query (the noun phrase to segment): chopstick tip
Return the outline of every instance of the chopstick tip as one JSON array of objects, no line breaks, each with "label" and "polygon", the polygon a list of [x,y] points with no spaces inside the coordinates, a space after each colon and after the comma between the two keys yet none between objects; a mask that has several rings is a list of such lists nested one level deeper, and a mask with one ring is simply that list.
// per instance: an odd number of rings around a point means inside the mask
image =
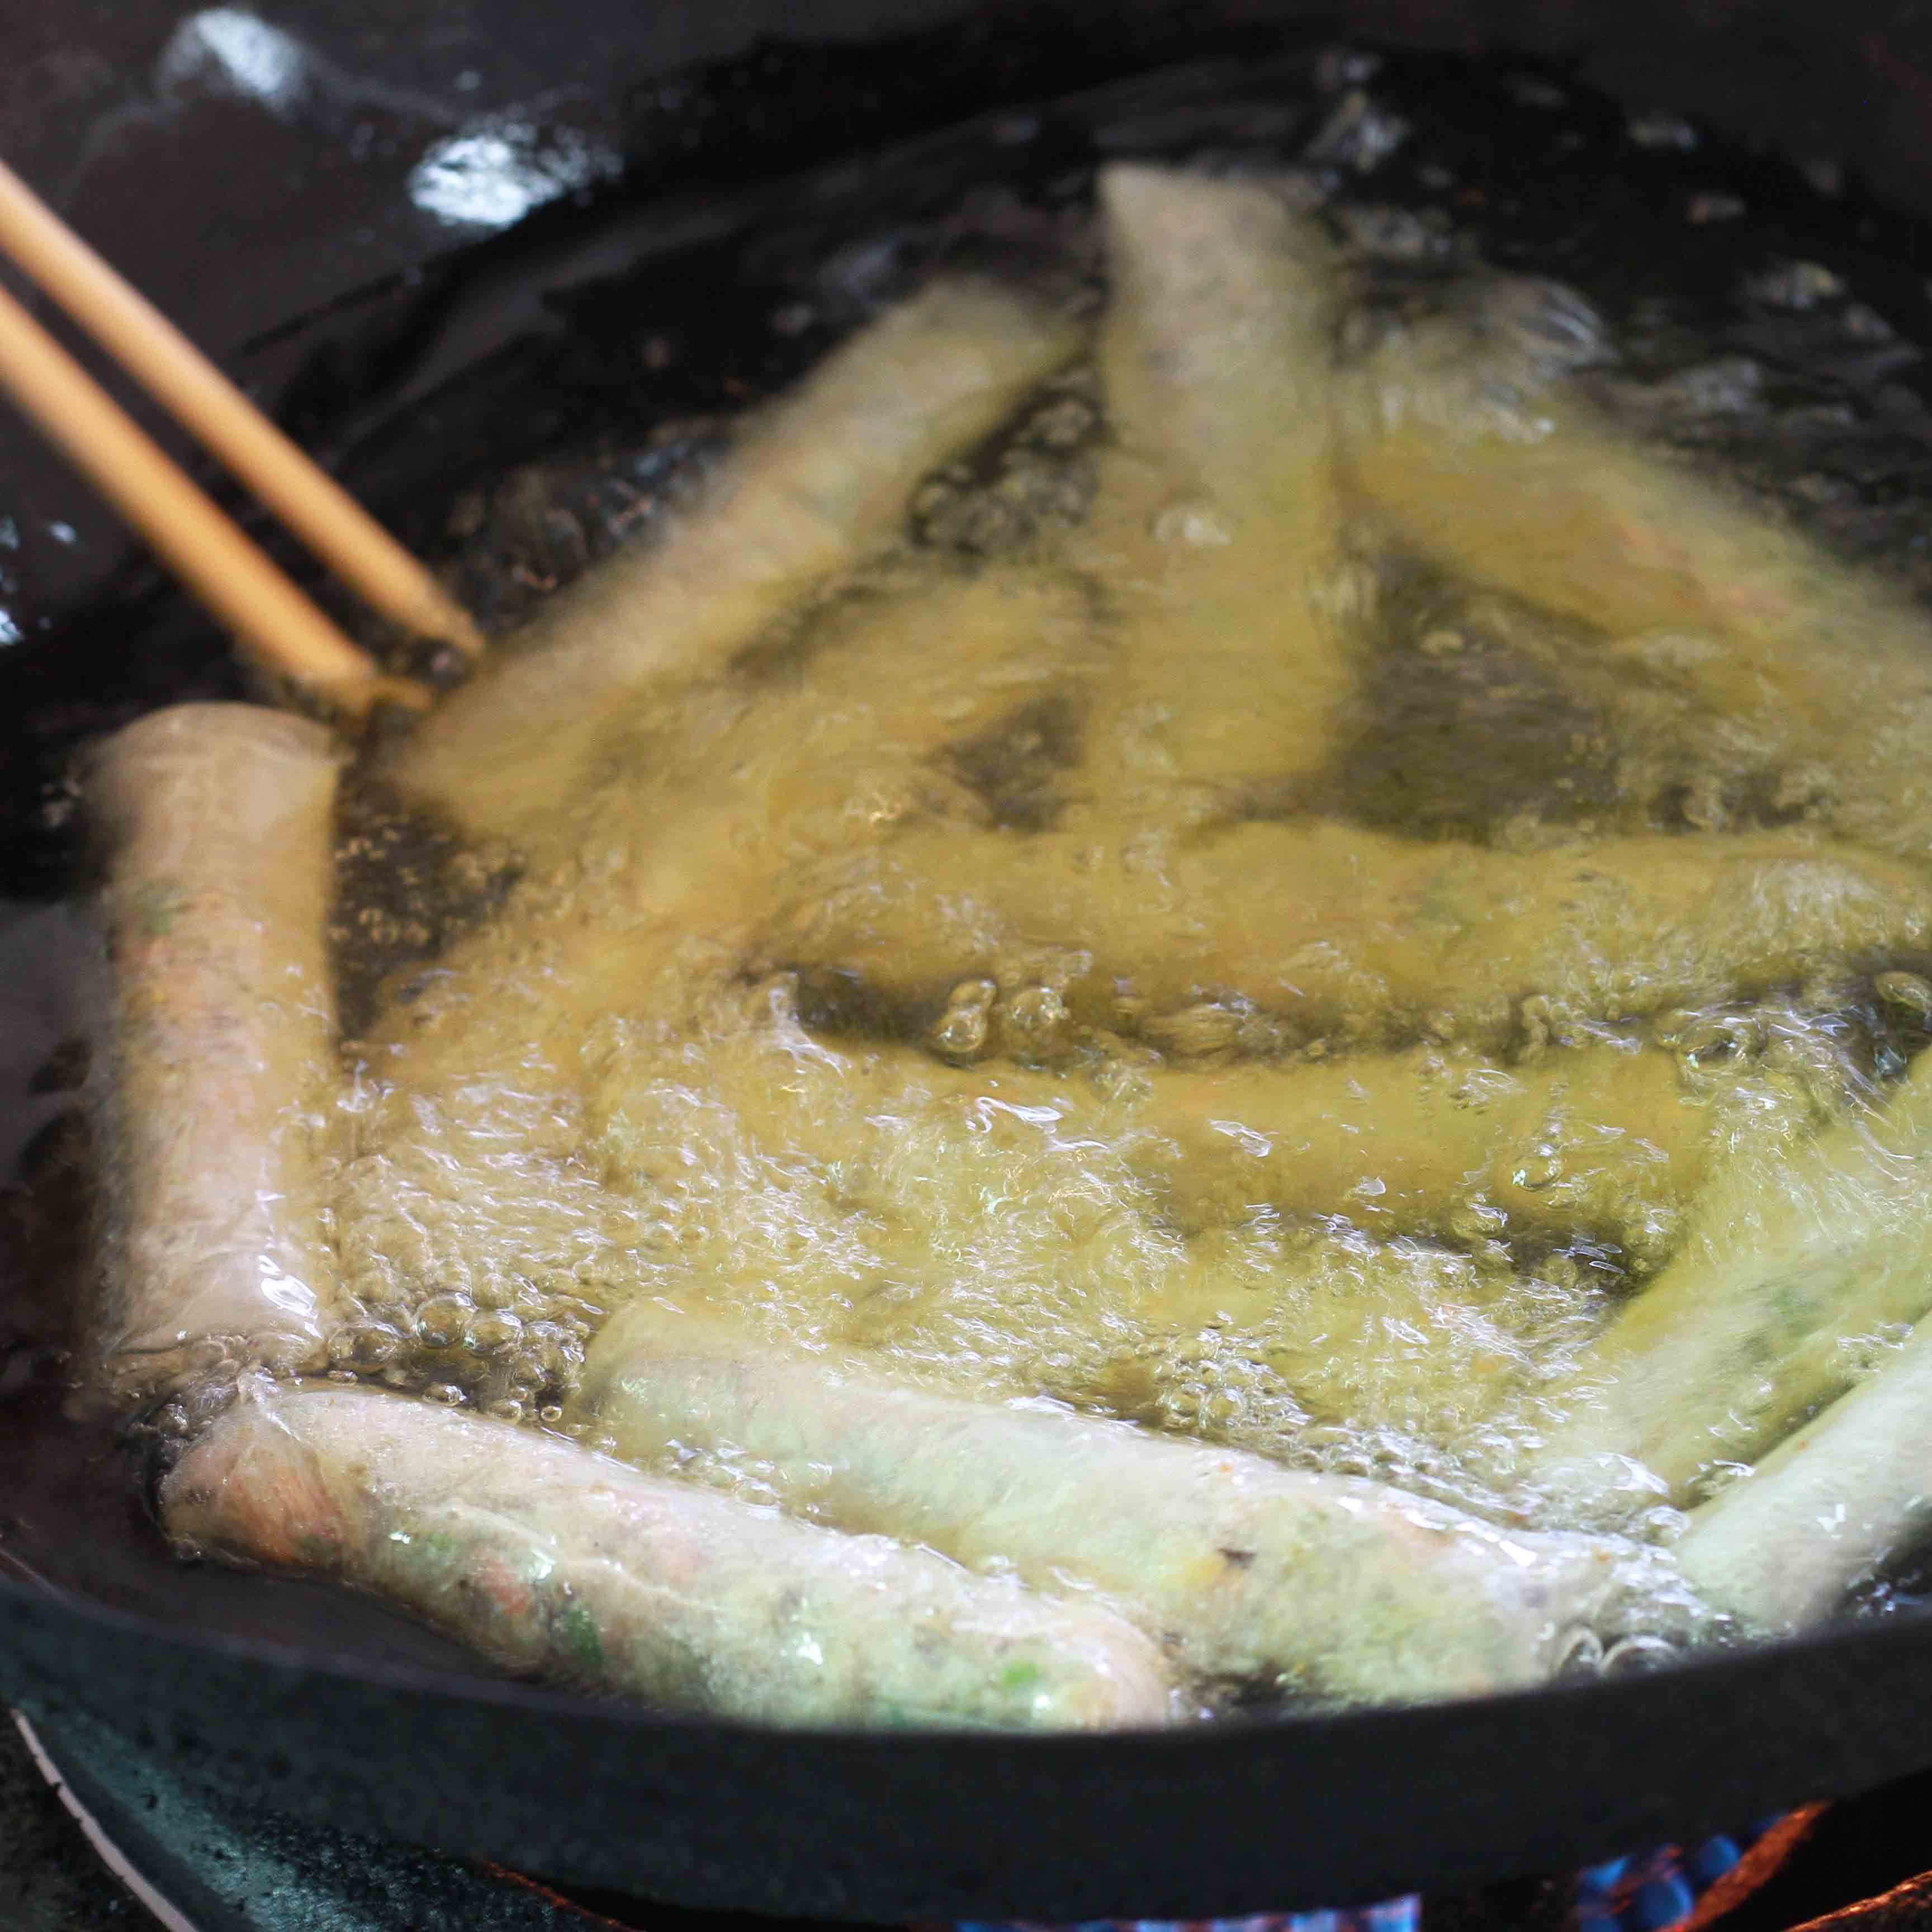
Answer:
[{"label": "chopstick tip", "polygon": [[379,674],[369,683],[368,693],[370,705],[385,703],[420,713],[429,712],[436,702],[436,693],[428,686],[410,679]]},{"label": "chopstick tip", "polygon": [[488,646],[484,633],[467,611],[452,602],[450,617],[440,632],[444,640],[472,659],[482,657]]}]

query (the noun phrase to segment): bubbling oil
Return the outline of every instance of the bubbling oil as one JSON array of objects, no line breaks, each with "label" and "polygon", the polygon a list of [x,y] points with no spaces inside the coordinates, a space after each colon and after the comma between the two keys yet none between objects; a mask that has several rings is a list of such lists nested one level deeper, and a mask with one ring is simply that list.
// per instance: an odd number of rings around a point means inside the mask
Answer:
[{"label": "bubbling oil", "polygon": [[[1373,1476],[1502,1522],[1562,1527],[1589,1514],[1534,1473],[1548,1420],[1579,1395],[1579,1355],[1678,1248],[1706,1176],[1775,1170],[1834,1120],[1874,1112],[1932,1030],[1932,958],[1846,910],[1857,893],[1820,873],[1794,889],[1823,939],[1792,970],[1631,966],[1606,993],[1585,973],[1489,1004],[1390,998],[1376,948],[1400,920],[1370,892],[1360,940],[1316,934],[1302,962],[1331,990],[1302,1002],[1204,970],[1177,994],[1150,994],[1108,952],[1214,922],[1262,930],[1306,886],[1294,869],[1228,868],[1214,904],[1185,900],[1190,855],[1260,827],[1479,856],[1501,900],[1550,855],[1588,871],[1600,841],[1791,836],[1801,860],[1826,782],[1777,748],[1708,718],[1660,734],[1656,703],[1628,704],[1588,622],[1429,562],[1367,521],[1348,525],[1310,593],[1338,639],[1349,683],[1322,760],[1270,770],[1265,728],[1240,783],[1196,784],[1171,751],[1190,694],[1168,685],[1124,704],[1121,665],[1164,554],[1224,591],[1251,561],[1198,507],[1124,478],[1093,368],[1048,384],[988,446],[914,489],[902,544],[755,638],[728,668],[638,701],[604,762],[524,849],[478,851],[374,791],[355,806],[340,930],[357,1019],[333,1179],[341,1284],[332,1372],[555,1426],[599,1324],[638,1297],[706,1305],[763,1340],[980,1400],[1045,1399],[1323,1471]],[[1341,334],[1344,367],[1420,314],[1504,314],[1528,356],[1606,370],[1600,394],[1646,436],[1693,440],[1712,412],[1749,408],[1731,389],[1644,380],[1629,344],[1571,291],[1490,276],[1438,222],[1425,232],[1342,214],[1358,287]],[[1061,924],[994,917],[1006,866],[1034,864],[1058,838],[1067,852]],[[932,926],[934,970],[901,971],[904,950],[838,951],[874,916]],[[1470,916],[1433,873],[1402,889],[1417,945]],[[1252,691],[1201,672],[1202,704],[1264,722],[1280,680],[1251,662]],[[1616,1520],[1636,1540],[1667,1538],[1676,1518],[1640,1494]],[[1847,1348],[1847,1376],[1870,1370],[1900,1339],[1886,1331]],[[706,1474],[755,1496],[760,1473],[725,1460]]]}]

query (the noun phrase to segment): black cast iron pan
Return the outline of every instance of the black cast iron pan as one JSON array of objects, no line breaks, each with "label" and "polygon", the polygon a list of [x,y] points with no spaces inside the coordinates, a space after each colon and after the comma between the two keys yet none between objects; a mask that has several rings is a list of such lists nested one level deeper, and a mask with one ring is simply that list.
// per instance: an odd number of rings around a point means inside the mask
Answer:
[{"label": "black cast iron pan", "polygon": [[[1036,1918],[1237,1912],[1350,1900],[1578,1862],[1932,1765],[1932,1619],[1907,1610],[1803,1642],[1704,1660],[1661,1674],[1446,1706],[1306,1719],[1259,1716],[1171,1734],[1048,1738],[767,1732],[608,1707],[487,1677],[443,1643],[359,1600],[310,1586],[171,1564],[111,1440],[60,1420],[46,1282],[0,1277],[0,1691],[44,1720],[81,1712],[238,1798],[575,1882],[702,1906],[857,1920],[1012,1912]],[[1222,104],[1275,62],[1306,64],[1322,34],[1282,8],[970,10],[943,4],[801,8],[786,22],[807,44],[747,50],[772,22],[754,8],[666,8],[635,33],[588,0],[516,40],[530,77],[650,164],[582,207],[567,198],[494,241],[356,220],[357,196],[386,208],[407,179],[390,161],[329,190],[335,286],[251,292],[279,326],[224,344],[229,359],[280,396],[284,415],[412,541],[430,544],[466,482],[628,422],[704,413],[784,380],[838,325],[836,312],[772,331],[811,244],[837,244],[842,194],[919,212],[1000,170],[1074,199],[1100,146],[1180,148],[1232,135]],[[1922,303],[1932,250],[1912,209],[1928,178],[1910,146],[1932,49],[1851,1],[1816,13],[1709,2],[1610,29],[1586,10],[1390,3],[1366,22],[1389,41],[1476,46],[1479,56],[1396,55],[1395,82],[1462,99],[1469,182],[1534,226],[1594,234],[1608,280],[1655,248],[1647,222],[1672,184],[1638,174],[1626,205],[1588,207],[1569,133],[1622,124],[1611,98],[1577,88],[1541,153],[1514,126],[1509,46],[1565,51],[1606,80],[1712,114],[1740,134],[1784,132],[1806,164],[1713,140],[1703,184],[1774,208],[1790,248],[1852,251],[1868,287]],[[4,655],[0,1027],[18,1072],[58,1042],[62,991],[84,950],[52,901],[68,862],[58,776],[74,743],[159,702],[236,690],[221,644],[101,538],[90,574],[0,580],[25,641]],[[392,42],[419,58],[425,20],[448,70],[478,73],[500,50],[512,9],[448,5],[391,29],[380,5],[355,14],[368,62]],[[56,486],[22,447],[0,446],[1,512],[44,547]],[[193,319],[196,291],[171,284],[165,220],[118,251],[128,267]],[[654,302],[682,352],[640,400],[637,313]],[[248,190],[300,224],[305,193],[299,168]],[[200,134],[191,102],[169,139],[229,142],[232,100]],[[310,160],[353,147],[353,125],[317,115]],[[26,1102],[15,1078],[7,1102],[22,1132],[58,1112],[58,1094]],[[913,220],[910,256],[985,242]],[[697,52],[727,64],[668,84],[661,70]],[[1852,186],[1819,185],[1826,154],[1851,158]],[[744,249],[782,216],[797,246]],[[1183,62],[1185,82],[1137,79]],[[114,128],[85,136],[112,158]]]}]

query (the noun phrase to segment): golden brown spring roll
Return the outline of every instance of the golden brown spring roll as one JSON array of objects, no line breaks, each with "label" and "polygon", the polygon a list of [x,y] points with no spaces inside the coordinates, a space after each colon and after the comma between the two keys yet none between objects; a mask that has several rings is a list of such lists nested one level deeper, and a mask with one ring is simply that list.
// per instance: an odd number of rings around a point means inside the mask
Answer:
[{"label": "golden brown spring roll", "polygon": [[1370,1041],[1446,1025],[1461,1042],[1489,1047],[1508,1041],[1526,998],[1578,1016],[1633,1016],[1802,980],[1816,970],[1868,970],[1923,946],[1932,933],[1932,896],[1924,868],[1793,830],[1722,837],[1616,838],[1526,854],[1406,840],[1339,824],[1253,823],[1187,839],[916,831],[821,872],[772,924],[760,956],[771,966],[847,973],[904,1002],[943,1005],[950,987],[973,976],[1024,986],[1050,952],[1059,995],[1089,1024],[1129,1030],[1206,999],[1232,995],[1284,1018],[1298,1034]]},{"label": "golden brown spring roll", "polygon": [[113,970],[107,1164],[111,1192],[105,1303],[93,1313],[92,1354],[113,1389],[125,1396],[167,1390],[224,1353],[291,1367],[317,1358],[332,1265],[318,1226],[322,1204],[318,1145],[333,1090],[334,1004],[325,933],[332,888],[332,810],[338,768],[327,734],[316,724],[242,704],[193,704],[152,713],[106,740],[93,754],[87,799],[107,852],[104,903]]},{"label": "golden brown spring roll", "polygon": [[336,1577],[400,1604],[503,1666],[569,1684],[757,1723],[876,1726],[935,1724],[1050,1729],[1161,1724],[1170,1714],[1162,1663],[1155,1646],[1100,1605],[1060,1602],[880,1538],[844,1536],[686,1483],[645,1476],[564,1440],[368,1390],[308,1389],[243,1400],[216,1422],[164,1481],[161,1504],[170,1534],[188,1550]]},{"label": "golden brown spring roll", "polygon": [[1041,1584],[1076,1578],[1104,1591],[1142,1627],[1170,1640],[1192,1669],[1216,1676],[1266,1676],[1298,1690],[1332,1697],[1412,1700],[1471,1694],[1537,1681],[1551,1667],[1568,1628],[1598,1610],[1616,1581],[1612,1546],[1586,1538],[1505,1533],[1435,1504],[1366,1481],[1290,1471],[1244,1452],[1174,1441],[1038,1406],[1004,1407],[928,1394],[811,1358],[792,1359],[663,1304],[637,1303],[607,1327],[592,1347],[578,1411],[619,1453],[648,1467],[671,1448],[741,1453],[791,1509],[854,1531],[879,1531],[922,1542],[975,1567],[1000,1563]]},{"label": "golden brown spring roll", "polygon": [[986,284],[945,281],[886,313],[754,422],[692,509],[658,543],[617,555],[545,608],[522,644],[442,706],[394,758],[393,774],[405,788],[440,804],[478,835],[512,836],[578,790],[632,697],[653,680],[714,670],[807,592],[898,533],[909,490],[923,473],[994,428],[1030,388],[1070,357],[1079,339],[1074,325],[1022,297]]}]

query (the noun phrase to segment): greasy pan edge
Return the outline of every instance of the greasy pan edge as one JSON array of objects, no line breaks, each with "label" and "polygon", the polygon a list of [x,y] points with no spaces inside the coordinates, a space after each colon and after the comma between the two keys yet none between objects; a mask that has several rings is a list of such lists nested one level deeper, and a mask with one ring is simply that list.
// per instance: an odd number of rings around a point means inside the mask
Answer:
[{"label": "greasy pan edge", "polygon": [[1465,1883],[1584,1862],[1647,1840],[1725,1827],[1784,1804],[1848,1792],[1932,1762],[1932,1622],[1870,1626],[1690,1663],[1648,1677],[1319,1718],[1240,1721],[1175,1732],[1050,1736],[774,1730],[628,1710],[525,1686],[319,1660],[269,1646],[197,1637],[0,1581],[0,1694],[56,1730],[63,1712],[79,1712],[230,1793],[355,1832],[390,1836],[700,1906],[861,1918],[1016,1912],[1056,1918],[1256,1912]]}]

